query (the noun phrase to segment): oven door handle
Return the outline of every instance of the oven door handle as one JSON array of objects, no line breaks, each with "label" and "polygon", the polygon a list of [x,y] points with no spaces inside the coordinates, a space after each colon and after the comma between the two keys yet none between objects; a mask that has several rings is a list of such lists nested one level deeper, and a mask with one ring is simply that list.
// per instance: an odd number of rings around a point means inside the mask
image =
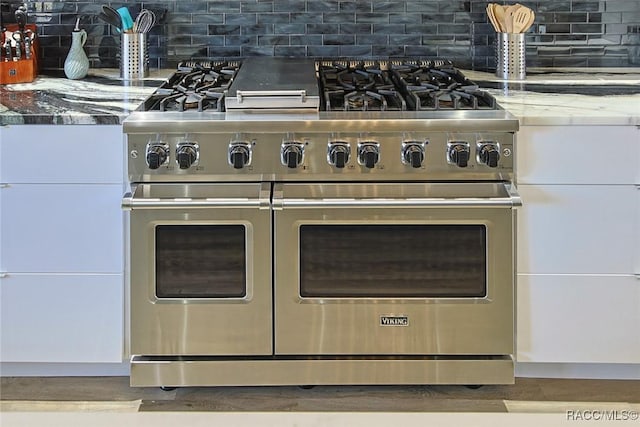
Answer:
[{"label": "oven door handle", "polygon": [[217,198],[197,199],[182,198],[170,199],[147,199],[133,198],[131,193],[126,193],[122,199],[122,208],[126,210],[155,209],[176,209],[231,208],[248,208],[269,209],[270,205],[268,199]]},{"label": "oven door handle", "polygon": [[345,207],[354,208],[392,208],[396,207],[403,208],[456,208],[477,207],[496,208],[513,207],[520,206],[510,199],[402,199],[342,199],[322,200],[300,199],[289,199],[281,201],[278,205],[274,203],[274,209],[299,208],[341,208]]},{"label": "oven door handle", "polygon": [[505,188],[507,190],[509,197],[449,198],[398,198],[391,199],[369,198],[348,198],[316,199],[294,198],[277,198],[277,192],[274,192],[273,207],[278,210],[289,208],[343,208],[347,207],[358,208],[439,208],[461,208],[472,207],[495,208],[514,208],[522,205],[522,200],[514,185],[506,185]]},{"label": "oven door handle", "polygon": [[[152,197],[135,197],[138,193],[139,188],[138,184],[133,184],[130,191],[125,193],[121,202],[122,209],[127,211],[135,209],[196,209],[229,208],[247,208],[270,209],[270,185],[262,185],[258,193],[249,194],[245,197],[216,197],[211,193],[212,197],[174,197],[164,197],[160,198]],[[140,192],[144,194],[144,190]]]}]

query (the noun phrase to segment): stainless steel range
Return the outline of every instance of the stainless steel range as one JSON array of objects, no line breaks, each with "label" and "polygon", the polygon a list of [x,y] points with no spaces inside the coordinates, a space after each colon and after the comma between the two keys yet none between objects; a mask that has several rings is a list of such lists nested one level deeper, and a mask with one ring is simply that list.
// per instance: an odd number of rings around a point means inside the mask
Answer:
[{"label": "stainless steel range", "polygon": [[239,63],[218,62],[186,63],[124,123],[131,189],[122,202],[129,213],[131,337],[131,385],[140,386],[371,384],[500,384],[514,382],[514,316],[515,208],[521,203],[514,187],[514,151],[518,121],[496,106],[495,100],[445,61],[360,62],[252,57]]}]

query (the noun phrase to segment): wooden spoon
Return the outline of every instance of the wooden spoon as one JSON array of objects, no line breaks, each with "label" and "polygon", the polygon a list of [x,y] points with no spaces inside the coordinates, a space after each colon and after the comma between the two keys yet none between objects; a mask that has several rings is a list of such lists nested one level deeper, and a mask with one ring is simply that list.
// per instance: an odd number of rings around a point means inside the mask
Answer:
[{"label": "wooden spoon", "polygon": [[499,24],[494,14],[493,8],[493,4],[489,3],[486,8],[488,17],[496,32],[502,32]]},{"label": "wooden spoon", "polygon": [[517,4],[513,4],[515,5],[507,6],[504,12],[505,17],[506,31],[506,32],[510,33],[514,33],[514,16],[515,12],[523,5]]},{"label": "wooden spoon", "polygon": [[500,31],[501,32],[506,32],[506,29],[504,19],[504,11],[503,7],[497,4],[493,4],[493,13]]},{"label": "wooden spoon", "polygon": [[533,10],[529,10],[530,12],[530,16],[529,20],[526,25],[522,32],[526,32],[530,29],[534,22],[535,18],[535,14]]},{"label": "wooden spoon", "polygon": [[513,33],[522,33],[526,27],[530,19],[530,9],[526,7],[522,6],[512,11],[511,12],[512,29]]},{"label": "wooden spoon", "polygon": [[500,5],[494,4],[494,8],[493,9],[496,20],[497,21],[500,28],[501,32],[508,32],[507,26],[506,23],[505,9]]}]

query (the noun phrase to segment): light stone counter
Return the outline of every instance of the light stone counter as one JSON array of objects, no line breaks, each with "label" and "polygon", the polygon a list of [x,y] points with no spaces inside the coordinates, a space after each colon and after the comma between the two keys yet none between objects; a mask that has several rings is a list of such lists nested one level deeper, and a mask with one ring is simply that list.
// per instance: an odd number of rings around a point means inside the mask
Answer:
[{"label": "light stone counter", "polygon": [[470,71],[463,71],[467,77],[495,96],[500,106],[517,117],[522,125],[640,125],[640,68],[607,69],[537,69],[529,70],[526,80],[504,81],[489,73]]},{"label": "light stone counter", "polygon": [[[640,68],[602,69],[580,68],[569,69],[530,69],[526,79],[521,81],[502,81],[490,73],[462,70],[467,77],[496,97],[500,106],[517,117],[522,125],[640,125]],[[174,70],[153,70],[151,76],[143,81],[125,82],[118,78],[118,70],[108,69],[98,70],[92,69],[88,77],[81,80],[69,80],[63,77],[41,76],[31,83],[0,86],[0,125],[15,124],[119,124],[134,110],[171,74]]]}]

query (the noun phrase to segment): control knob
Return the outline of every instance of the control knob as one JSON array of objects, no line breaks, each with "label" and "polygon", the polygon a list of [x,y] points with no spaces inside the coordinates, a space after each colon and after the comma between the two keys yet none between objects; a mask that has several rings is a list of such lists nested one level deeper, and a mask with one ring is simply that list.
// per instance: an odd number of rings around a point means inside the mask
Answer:
[{"label": "control knob", "polygon": [[500,157],[500,152],[497,143],[491,142],[483,142],[478,144],[478,158],[479,162],[488,166],[488,167],[497,168]]},{"label": "control knob", "polygon": [[455,164],[459,167],[467,167],[470,155],[470,150],[468,142],[452,142],[448,144],[448,150],[447,155],[449,163]]},{"label": "control knob", "polygon": [[233,167],[235,169],[241,169],[246,166],[250,163],[251,145],[247,142],[231,142],[229,149],[229,162]]},{"label": "control knob", "polygon": [[169,148],[167,144],[160,142],[155,143],[148,143],[146,150],[146,163],[150,169],[157,169],[167,161],[168,159]]},{"label": "control knob", "polygon": [[347,142],[332,142],[329,143],[328,158],[328,162],[336,167],[341,169],[345,167],[349,160],[350,154],[350,148]]},{"label": "control knob", "polygon": [[420,142],[404,142],[403,145],[402,152],[403,158],[402,156],[403,163],[411,165],[411,167],[416,168],[420,168],[424,162],[425,156],[425,152],[424,145]]},{"label": "control knob", "polygon": [[301,164],[303,159],[304,145],[298,142],[283,142],[281,149],[281,160],[284,165],[292,169],[296,168]]},{"label": "control knob", "polygon": [[196,143],[190,142],[184,142],[178,144],[176,148],[176,161],[180,169],[188,169],[197,161],[198,157],[198,148]]},{"label": "control knob", "polygon": [[358,157],[359,163],[370,169],[374,168],[377,163],[378,163],[380,155],[380,147],[378,143],[374,142],[365,142],[359,144],[358,149]]}]

